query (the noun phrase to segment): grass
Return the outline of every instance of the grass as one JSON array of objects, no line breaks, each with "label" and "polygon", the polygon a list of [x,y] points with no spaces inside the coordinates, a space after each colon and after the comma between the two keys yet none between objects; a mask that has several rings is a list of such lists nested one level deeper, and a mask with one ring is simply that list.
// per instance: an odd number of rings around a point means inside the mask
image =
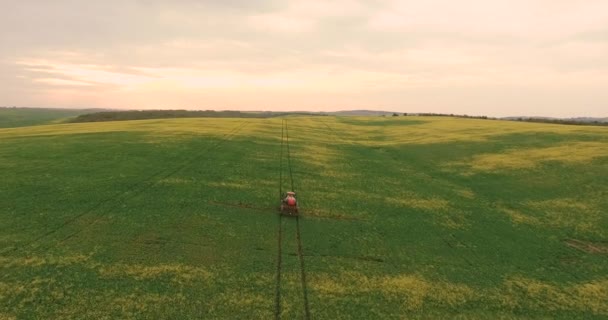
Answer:
[{"label": "grass", "polygon": [[[608,237],[608,132],[606,128],[431,117],[359,118],[323,117],[287,117],[294,182],[303,214],[300,223],[310,311],[313,318],[524,318],[599,319],[608,317],[608,258],[604,250]],[[280,144],[282,119],[180,119],[44,125],[0,130],[0,204],[0,319],[43,318],[145,318],[274,318],[275,307]],[[280,287],[282,319],[301,318],[304,314],[295,220],[283,219],[282,275]],[[289,176],[284,164],[283,177]]]},{"label": "grass", "polygon": [[0,128],[7,128],[38,125],[43,124],[58,123],[66,121],[72,118],[85,113],[90,112],[90,110],[68,109],[57,109],[35,108],[0,108]]}]

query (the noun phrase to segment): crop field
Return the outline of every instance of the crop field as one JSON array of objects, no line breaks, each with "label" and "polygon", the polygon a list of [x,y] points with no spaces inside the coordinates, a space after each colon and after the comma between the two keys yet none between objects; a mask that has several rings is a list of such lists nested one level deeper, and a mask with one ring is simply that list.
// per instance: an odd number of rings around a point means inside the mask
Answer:
[{"label": "crop field", "polygon": [[[608,127],[572,126],[433,117],[285,117],[268,119],[182,119],[60,124],[0,129],[0,319],[298,319],[378,319],[411,318],[510,319],[514,318],[599,319],[608,318]],[[297,194],[301,217],[282,217],[278,214],[279,194],[293,188]]]},{"label": "crop field", "polygon": [[38,125],[44,124],[59,123],[63,122],[73,117],[89,112],[88,110],[72,109],[56,109],[34,108],[4,108],[0,107],[0,128],[7,128]]}]

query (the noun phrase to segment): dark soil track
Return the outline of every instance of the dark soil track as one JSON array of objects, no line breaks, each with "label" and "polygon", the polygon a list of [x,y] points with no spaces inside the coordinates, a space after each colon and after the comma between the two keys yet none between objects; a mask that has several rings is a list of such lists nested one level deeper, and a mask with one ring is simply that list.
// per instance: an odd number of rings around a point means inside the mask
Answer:
[{"label": "dark soil track", "polygon": [[[246,120],[238,124],[229,132],[223,136],[215,143],[197,153],[192,157],[173,167],[162,169],[139,181],[128,187],[125,191],[121,191],[92,205],[89,209],[66,220],[58,226],[45,232],[28,242],[20,246],[17,246],[3,252],[8,253],[18,251],[34,245],[49,237],[63,229],[77,222],[81,219],[88,215],[93,214],[93,221],[89,223],[61,239],[59,243],[63,243],[73,237],[86,230],[88,226],[96,225],[103,217],[117,209],[125,202],[141,194],[150,188],[154,187],[160,180],[165,179],[179,172],[197,162],[211,151],[217,148],[225,142],[230,140],[239,132],[249,124]],[[102,208],[108,204],[113,204],[112,206],[98,214],[94,214],[94,211]]]},{"label": "dark soil track", "polygon": [[[282,242],[283,234],[282,230],[283,220],[293,220],[279,214],[278,222],[277,241],[276,278],[275,301],[275,319],[281,319],[281,283],[282,261]],[[281,135],[280,163],[279,186],[279,201],[281,201],[284,193],[283,186],[283,155],[284,145],[286,148],[287,167],[288,165],[290,191],[295,191],[293,175],[289,137],[287,125],[287,121],[283,120],[282,124]],[[302,290],[304,304],[303,306],[305,319],[311,318],[308,296],[308,287],[306,277],[305,264],[303,250],[300,223],[300,216],[295,216],[296,230],[297,253],[299,261]]]}]

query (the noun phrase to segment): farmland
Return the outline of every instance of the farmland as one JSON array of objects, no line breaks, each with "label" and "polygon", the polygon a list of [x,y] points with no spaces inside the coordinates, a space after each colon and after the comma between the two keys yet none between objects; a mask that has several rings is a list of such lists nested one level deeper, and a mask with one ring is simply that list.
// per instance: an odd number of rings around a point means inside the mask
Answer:
[{"label": "farmland", "polygon": [[80,109],[61,109],[39,108],[8,108],[0,107],[0,128],[8,128],[24,126],[29,126],[54,123],[60,123],[74,117],[88,112],[92,110]]},{"label": "farmland", "polygon": [[[608,318],[608,128],[433,117],[287,117],[266,119],[176,119],[60,124],[0,129],[0,319],[229,318],[380,318],[526,318],[597,319]],[[301,209],[301,218],[278,217],[279,190],[288,190],[291,176]],[[286,125],[290,140],[281,137]]]}]

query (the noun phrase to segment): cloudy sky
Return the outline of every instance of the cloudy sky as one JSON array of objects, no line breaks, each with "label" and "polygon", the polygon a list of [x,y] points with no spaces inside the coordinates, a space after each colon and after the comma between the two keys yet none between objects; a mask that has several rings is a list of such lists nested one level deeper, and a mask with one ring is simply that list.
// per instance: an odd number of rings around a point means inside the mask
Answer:
[{"label": "cloudy sky", "polygon": [[359,0],[262,0],[114,0],[94,1],[72,0],[0,0],[0,106],[89,107],[153,109],[162,108],[266,110],[318,110],[377,109],[410,112],[441,112],[491,115],[608,116],[608,1],[604,0]]}]

